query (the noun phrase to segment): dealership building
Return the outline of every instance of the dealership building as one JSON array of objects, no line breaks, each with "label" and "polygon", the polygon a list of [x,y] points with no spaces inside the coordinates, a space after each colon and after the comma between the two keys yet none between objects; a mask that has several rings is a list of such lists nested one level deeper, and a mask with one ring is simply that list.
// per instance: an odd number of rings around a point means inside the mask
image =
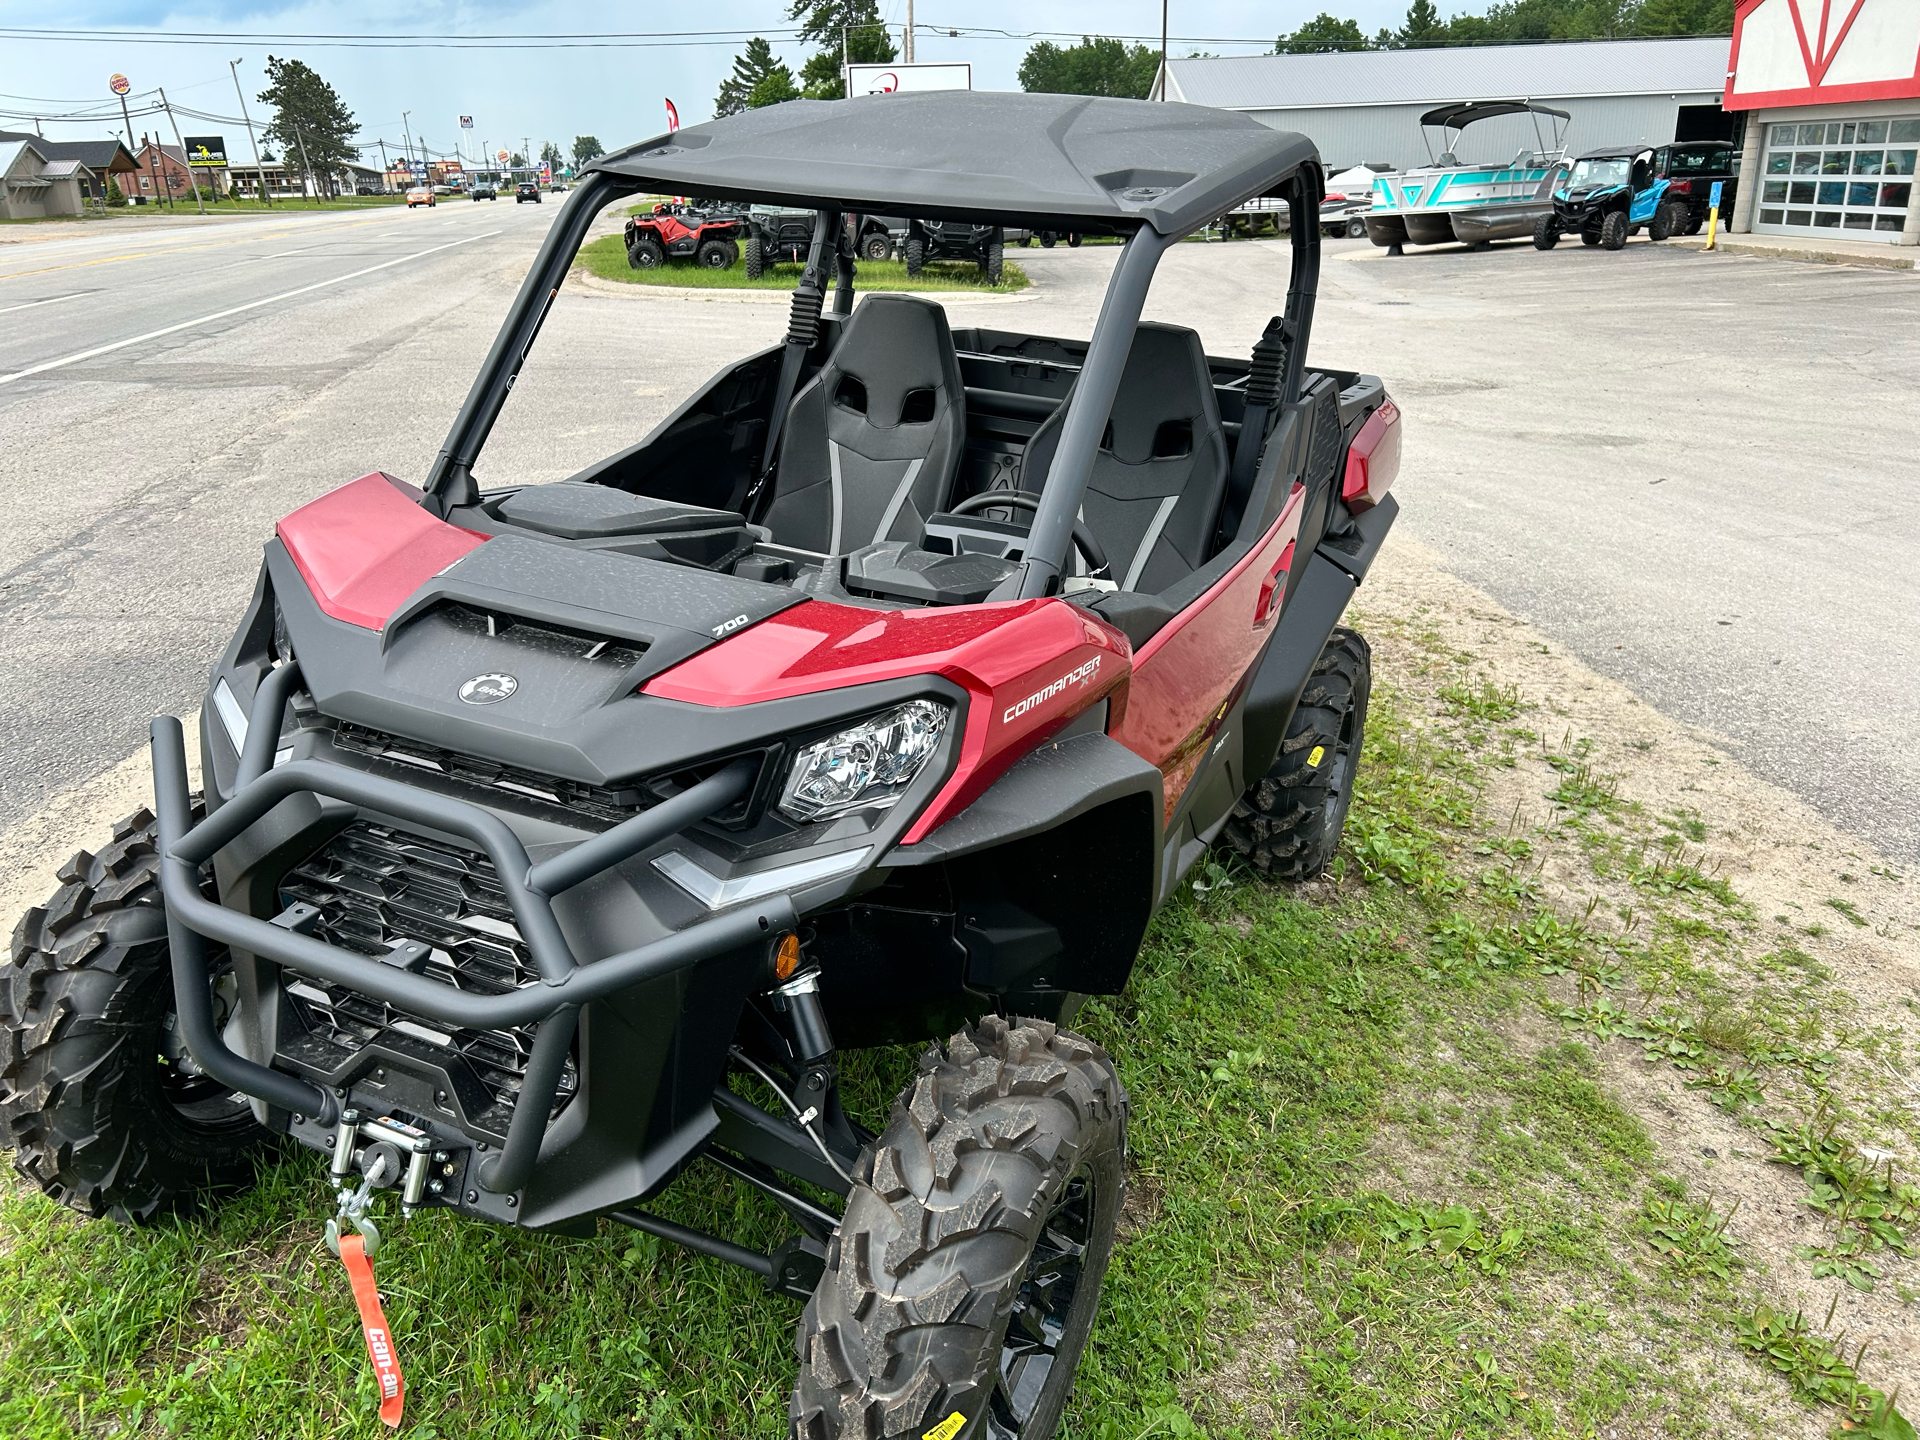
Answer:
[{"label": "dealership building", "polygon": [[[1525,99],[1569,113],[1563,142],[1575,153],[1610,145],[1660,145],[1675,140],[1735,140],[1737,121],[1722,109],[1729,46],[1725,37],[1690,37],[1347,52],[1170,59],[1166,68],[1166,98],[1245,112],[1275,128],[1298,131],[1314,140],[1332,171],[1363,164],[1402,170],[1432,162],[1419,117],[1439,105],[1466,100]],[[1502,164],[1520,151],[1553,148],[1549,119],[1516,114],[1477,122],[1460,139],[1462,159]],[[1920,0],[1894,0],[1919,9]]]},{"label": "dealership building", "polygon": [[1920,154],[1920,0],[1738,0],[1727,78],[1725,106],[1746,112],[1741,171],[1743,182],[1732,227],[1736,231],[1911,245],[1920,244],[1920,188],[1915,185],[1916,156]]}]

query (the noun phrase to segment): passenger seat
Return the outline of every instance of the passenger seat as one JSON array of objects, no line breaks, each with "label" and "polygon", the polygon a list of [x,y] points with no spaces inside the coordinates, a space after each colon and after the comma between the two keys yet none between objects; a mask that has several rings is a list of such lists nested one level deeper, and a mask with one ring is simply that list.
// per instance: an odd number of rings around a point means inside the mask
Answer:
[{"label": "passenger seat", "polygon": [[[1154,595],[1169,589],[1206,562],[1229,475],[1228,448],[1204,351],[1195,330],[1156,323],[1141,323],[1137,330],[1080,512],[1107,555],[1112,576],[1120,590]],[[1020,489],[1038,494],[1056,451],[1070,397],[1034,433],[1023,458]]]},{"label": "passenger seat", "polygon": [[917,297],[876,292],[862,298],[846,322],[842,337],[823,369],[794,396],[780,441],[774,498],[764,518],[779,544],[827,554],[844,554],[887,539],[918,540],[925,518],[948,504],[964,445],[966,426],[964,388],[952,336],[942,307]]}]

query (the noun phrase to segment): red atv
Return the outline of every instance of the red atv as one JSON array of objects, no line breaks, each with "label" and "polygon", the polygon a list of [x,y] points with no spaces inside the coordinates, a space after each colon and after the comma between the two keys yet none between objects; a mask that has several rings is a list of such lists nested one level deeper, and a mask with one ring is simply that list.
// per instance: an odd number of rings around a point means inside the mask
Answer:
[{"label": "red atv", "polygon": [[[1113,1058],[1070,1028],[1087,997],[1121,993],[1150,920],[1212,844],[1225,842],[1275,878],[1316,876],[1336,852],[1360,761],[1370,681],[1367,643],[1339,622],[1394,520],[1400,415],[1377,377],[1309,363],[1324,180],[1312,142],[1229,112],[1118,99],[955,91],[788,103],[664,135],[595,161],[551,230],[422,489],[370,473],[280,521],[251,603],[211,675],[198,737],[206,795],[192,795],[180,722],[153,722],[156,805],[68,864],[59,896],[21,921],[0,991],[0,1126],[25,1176],[81,1211],[135,1222],[254,1176],[254,1154],[277,1143],[317,1153],[311,1174],[340,1198],[334,1233],[364,1303],[376,1211],[431,1208],[555,1235],[626,1225],[752,1272],[799,1310],[793,1435],[1044,1440],[1058,1426],[1095,1319],[1125,1187],[1129,1101]],[[646,437],[555,483],[478,483],[483,447],[574,258],[603,207],[660,191],[756,198],[816,212],[784,342],[727,363]],[[855,294],[842,213],[950,217],[1125,240],[1090,339],[960,328],[919,295]],[[1194,330],[1139,319],[1158,263],[1181,238],[1250,196],[1284,196],[1294,249],[1285,305],[1245,356],[1208,356]],[[766,1252],[645,1207],[692,1166],[711,1166],[782,1214],[792,1235]],[[934,1040],[891,1108],[851,1103],[840,1082],[847,1051]],[[643,253],[721,244],[685,215],[630,224]],[[392,1354],[368,1332],[396,1421],[401,1397]],[[953,134],[997,168],[957,168]]]},{"label": "red atv", "polygon": [[737,216],[713,215],[683,206],[662,202],[648,215],[628,218],[623,237],[631,269],[653,269],[673,260],[691,260],[699,267],[718,270],[731,267],[740,257],[739,241],[745,229],[745,222]]}]

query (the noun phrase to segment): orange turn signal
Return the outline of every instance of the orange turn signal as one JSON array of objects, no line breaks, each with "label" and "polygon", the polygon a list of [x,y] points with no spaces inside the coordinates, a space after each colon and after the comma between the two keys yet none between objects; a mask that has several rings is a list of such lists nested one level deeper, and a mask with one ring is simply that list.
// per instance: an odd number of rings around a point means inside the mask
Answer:
[{"label": "orange turn signal", "polygon": [[776,978],[782,981],[790,979],[798,969],[800,958],[800,943],[797,934],[789,932],[781,937],[777,943],[774,954],[774,967]]}]

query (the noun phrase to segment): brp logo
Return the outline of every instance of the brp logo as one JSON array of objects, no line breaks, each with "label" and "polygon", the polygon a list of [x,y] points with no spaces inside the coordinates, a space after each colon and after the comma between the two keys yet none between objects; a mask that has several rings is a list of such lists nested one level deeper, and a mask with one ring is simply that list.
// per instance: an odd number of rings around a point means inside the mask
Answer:
[{"label": "brp logo", "polygon": [[898,90],[900,82],[896,72],[885,72],[875,78],[869,87],[868,93],[893,93]]},{"label": "brp logo", "polygon": [[473,705],[486,705],[500,702],[510,697],[517,691],[518,683],[513,675],[502,673],[487,673],[470,678],[459,687],[458,697],[462,702]]}]

